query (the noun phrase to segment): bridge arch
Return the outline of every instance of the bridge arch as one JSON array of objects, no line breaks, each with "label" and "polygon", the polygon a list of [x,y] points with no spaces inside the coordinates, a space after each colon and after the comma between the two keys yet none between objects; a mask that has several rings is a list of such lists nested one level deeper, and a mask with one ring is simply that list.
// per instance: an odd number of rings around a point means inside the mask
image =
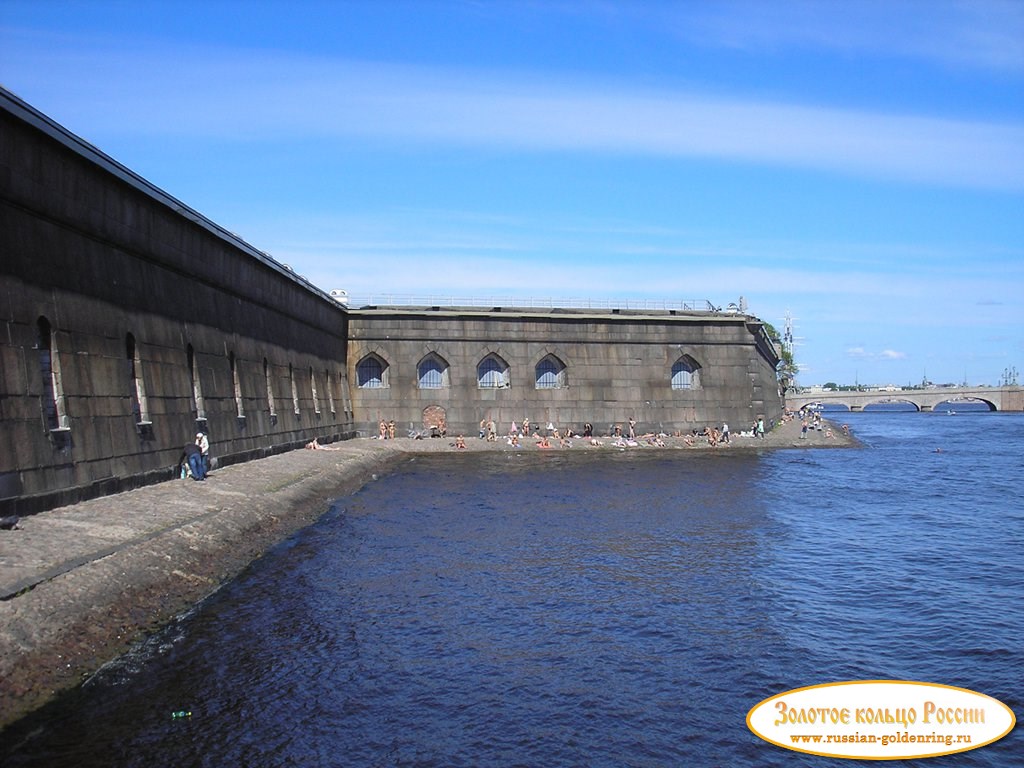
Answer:
[{"label": "bridge arch", "polygon": [[989,411],[994,412],[999,410],[995,403],[985,398],[977,397],[971,397],[969,398],[959,398],[944,400],[937,403],[933,406],[934,410],[955,410],[965,404],[974,404],[979,403],[985,405]]},{"label": "bridge arch", "polygon": [[922,405],[909,397],[897,397],[888,396],[864,401],[861,405],[861,410],[866,410],[873,406],[879,405],[902,404],[907,404],[913,407],[915,411],[922,412]]}]

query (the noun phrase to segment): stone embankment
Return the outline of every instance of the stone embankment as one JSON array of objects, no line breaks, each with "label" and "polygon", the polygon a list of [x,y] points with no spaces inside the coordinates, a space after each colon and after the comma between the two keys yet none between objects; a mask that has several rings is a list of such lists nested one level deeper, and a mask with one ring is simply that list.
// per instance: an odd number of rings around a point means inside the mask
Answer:
[{"label": "stone embankment", "polygon": [[[0,729],[70,688],[230,580],[273,545],[324,514],[330,500],[355,491],[413,453],[457,452],[451,436],[437,439],[355,440],[318,450],[299,450],[214,471],[206,481],[176,480],[37,514],[20,521],[16,530],[0,530]],[[857,443],[839,430],[814,432],[801,440],[799,422],[789,421],[760,439],[733,435],[731,446],[713,450],[752,450],[791,447],[846,447]],[[690,446],[681,438],[669,438],[664,449],[641,444],[628,450],[712,450],[703,439]],[[490,442],[467,436],[465,451],[515,450],[503,441]],[[571,448],[560,448],[555,440],[553,450],[592,451],[617,450],[606,437],[598,447],[577,439]],[[520,452],[538,451],[532,439],[525,439]]]}]

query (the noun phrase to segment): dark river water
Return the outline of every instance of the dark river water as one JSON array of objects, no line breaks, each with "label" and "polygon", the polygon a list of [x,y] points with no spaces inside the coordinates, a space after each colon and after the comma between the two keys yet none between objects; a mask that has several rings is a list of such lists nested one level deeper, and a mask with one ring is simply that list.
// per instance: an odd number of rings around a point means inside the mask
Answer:
[{"label": "dark river water", "polygon": [[[842,680],[899,679],[958,685],[996,697],[1020,714],[1024,672],[1024,414],[867,413],[839,415],[865,443],[864,449],[697,453],[643,451],[441,455],[418,458],[352,496],[338,499],[318,522],[279,546],[192,612],[74,692],[4,733],[0,764],[18,766],[843,766],[852,762],[797,753],[761,741],[746,728],[745,715],[758,701],[791,688]],[[995,744],[961,754],[905,762],[925,767],[1024,765],[1024,742],[1019,728]]]}]

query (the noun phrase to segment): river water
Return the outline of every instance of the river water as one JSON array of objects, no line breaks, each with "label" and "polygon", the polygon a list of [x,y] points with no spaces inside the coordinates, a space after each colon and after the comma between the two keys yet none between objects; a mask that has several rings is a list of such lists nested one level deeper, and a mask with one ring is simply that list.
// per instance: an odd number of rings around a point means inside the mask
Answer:
[{"label": "river water", "polygon": [[[995,696],[1020,714],[1024,660],[1024,414],[867,412],[832,416],[850,424],[865,448],[750,452],[598,452],[449,454],[417,458],[354,495],[336,500],[320,521],[279,546],[192,612],[74,692],[5,732],[0,762],[10,766],[821,766],[851,763],[782,749],[757,739],[745,726],[746,711],[763,699],[791,688],[842,680],[903,679],[960,686]],[[1024,743],[1019,728],[995,744],[960,754],[912,762],[933,767],[1021,765]]]}]

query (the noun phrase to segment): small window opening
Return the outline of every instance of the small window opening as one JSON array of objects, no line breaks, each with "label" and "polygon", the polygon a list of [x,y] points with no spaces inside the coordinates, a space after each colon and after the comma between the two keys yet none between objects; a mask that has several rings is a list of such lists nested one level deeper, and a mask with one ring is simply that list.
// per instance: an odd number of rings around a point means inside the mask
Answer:
[{"label": "small window opening", "polygon": [[149,417],[148,404],[140,354],[133,334],[129,333],[126,336],[126,355],[128,363],[131,381],[131,405],[136,425],[148,425],[152,423]]},{"label": "small window opening", "polygon": [[68,419],[65,407],[59,356],[56,341],[56,334],[46,317],[40,316],[37,325],[37,347],[42,378],[42,410],[46,428],[52,432],[68,429]]}]

